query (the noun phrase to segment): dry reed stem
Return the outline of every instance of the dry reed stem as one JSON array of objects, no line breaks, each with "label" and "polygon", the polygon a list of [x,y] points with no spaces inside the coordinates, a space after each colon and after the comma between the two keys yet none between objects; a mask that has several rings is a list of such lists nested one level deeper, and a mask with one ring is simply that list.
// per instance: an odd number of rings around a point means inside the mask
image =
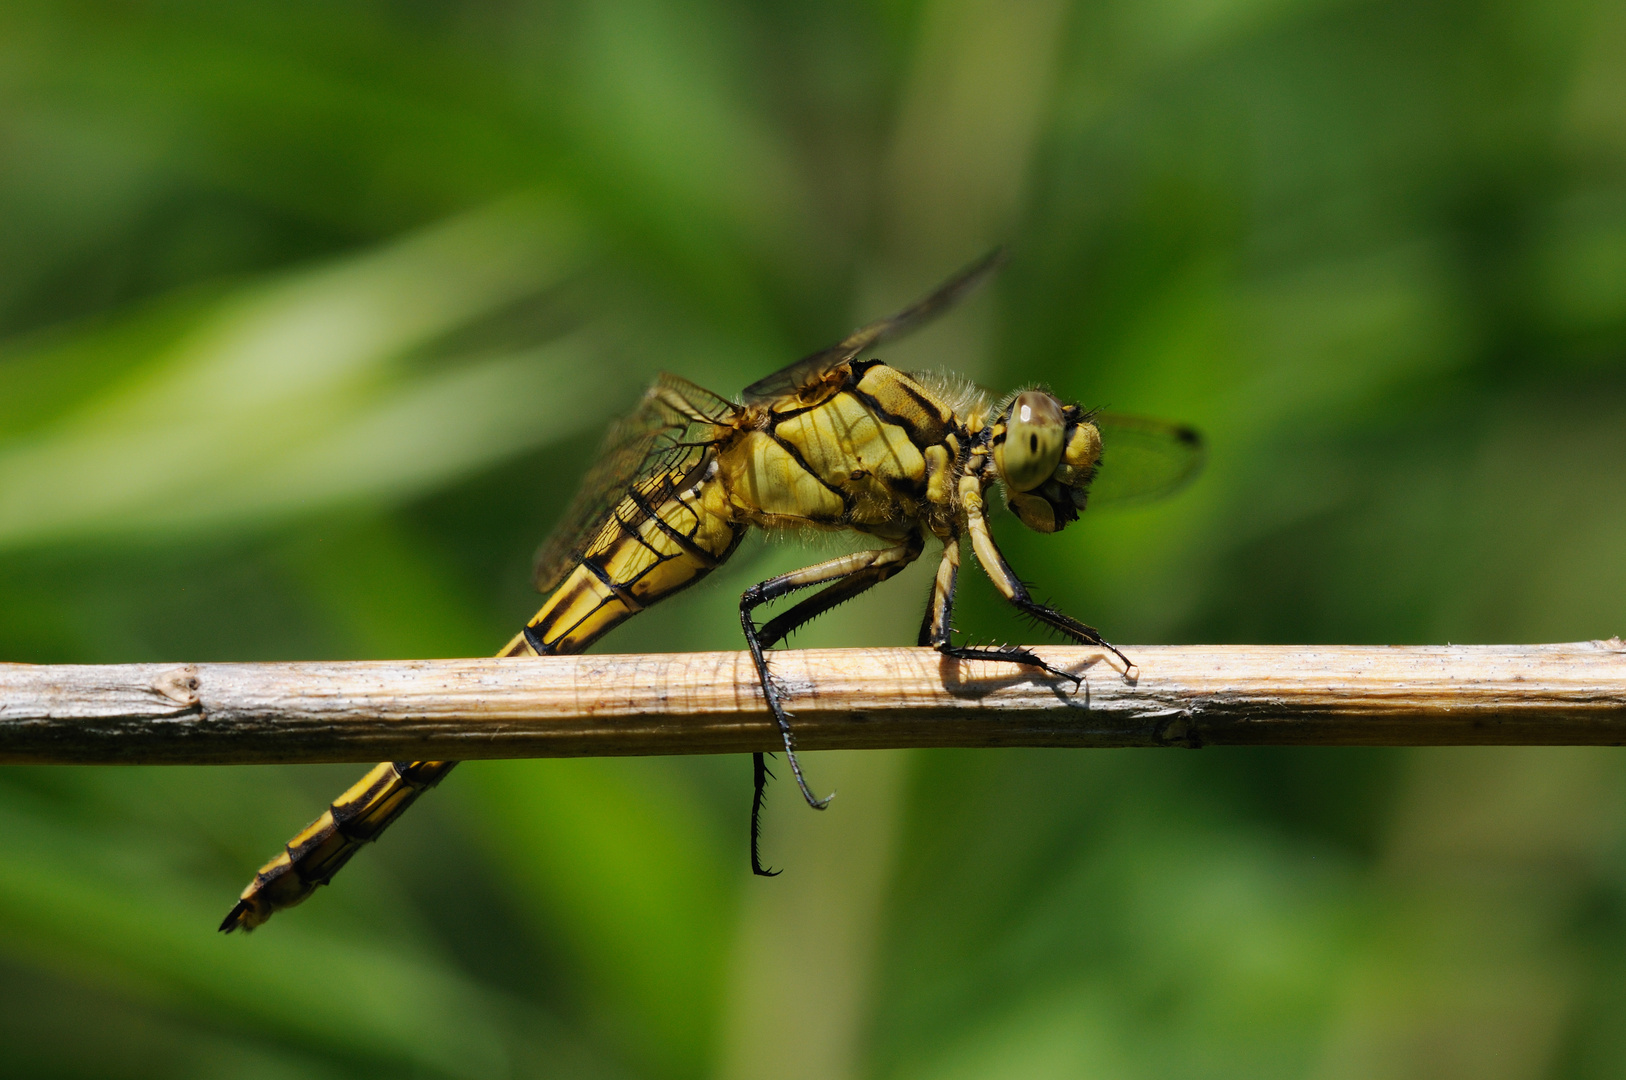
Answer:
[{"label": "dry reed stem", "polygon": [[[896,747],[1306,745],[1614,745],[1626,743],[1626,644],[1615,640],[1526,646],[1137,646],[1123,649],[1138,665],[1126,673],[1116,659],[1090,647],[1039,647],[1047,661],[1082,678],[1080,686],[1011,664],[947,660],[929,649],[789,650],[772,654],[772,670],[788,692],[798,746],[807,749]],[[779,746],[746,653],[703,653],[369,662],[229,663],[44,666],[0,664],[0,763],[217,764],[747,752]]]}]

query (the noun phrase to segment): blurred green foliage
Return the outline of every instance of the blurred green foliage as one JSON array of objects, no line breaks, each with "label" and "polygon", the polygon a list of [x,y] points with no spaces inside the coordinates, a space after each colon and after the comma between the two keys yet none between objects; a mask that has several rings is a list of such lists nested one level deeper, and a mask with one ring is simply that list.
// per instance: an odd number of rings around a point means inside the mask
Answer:
[{"label": "blurred green foliage", "polygon": [[[1210,436],[1210,471],[1164,505],[1088,516],[1059,538],[1001,530],[1014,563],[1059,603],[1120,641],[1501,642],[1606,638],[1626,622],[1626,7],[1616,2],[1325,3],[1314,0],[696,2],[15,0],[0,7],[0,658],[39,662],[489,655],[534,608],[527,567],[610,418],[662,367],[727,394],[1008,241],[1013,263],[986,296],[885,356],[901,366],[958,370],[998,389],[1041,380],[1087,404],[1191,420]],[[16,1077],[1023,1077],[1626,1077],[1626,767],[1616,750],[1266,751],[808,754],[814,782],[843,796],[822,816],[777,789],[766,844],[783,877],[750,880],[744,855],[749,763],[736,759],[469,764],[320,896],[250,938],[213,929],[251,872],[349,780],[354,768],[0,770],[0,1058]],[[739,647],[732,607],[742,586],[807,554],[756,544],[709,584],[635,620],[604,644],[617,651]],[[821,621],[798,645],[909,642],[927,580],[914,572]],[[1029,636],[972,577],[959,624],[984,639]]]}]

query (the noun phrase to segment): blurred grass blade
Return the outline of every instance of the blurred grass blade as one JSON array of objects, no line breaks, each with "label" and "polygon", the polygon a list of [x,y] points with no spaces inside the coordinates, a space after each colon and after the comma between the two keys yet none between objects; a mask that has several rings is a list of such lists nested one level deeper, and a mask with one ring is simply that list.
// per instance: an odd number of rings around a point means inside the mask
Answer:
[{"label": "blurred grass blade", "polygon": [[[517,201],[464,217],[373,253],[242,290],[198,311],[194,328],[141,366],[134,385],[118,384],[49,425],[0,449],[0,547],[134,529],[170,529],[265,519],[348,499],[406,495],[597,419],[573,401],[566,373],[579,369],[584,347],[578,343],[480,361],[448,372],[411,374],[397,360],[559,281],[575,267],[576,229],[558,211]],[[114,333],[109,348],[128,340]]]},{"label": "blurred grass blade", "polygon": [[651,761],[584,759],[481,762],[465,781],[486,825],[482,833],[494,864],[511,884],[522,914],[536,919],[535,933],[562,940],[586,975],[591,997],[617,1027],[619,1050],[630,1058],[678,1075],[702,1075],[713,1046],[729,929],[737,901],[728,886],[730,862],[715,831],[707,829],[691,794],[672,782],[674,771]]},{"label": "blurred grass blade", "polygon": [[79,968],[116,973],[115,982],[137,997],[251,1025],[297,1043],[407,1063],[443,1076],[487,1077],[504,1073],[507,1041],[494,1021],[494,1002],[445,965],[400,942],[366,942],[349,935],[322,935],[303,925],[290,925],[270,949],[255,937],[223,947],[210,918],[221,903],[211,890],[181,888],[167,873],[169,861],[162,850],[130,846],[130,837],[92,836],[87,828],[67,830],[7,805],[0,808],[0,921],[10,930],[2,948],[16,956],[66,972]]}]

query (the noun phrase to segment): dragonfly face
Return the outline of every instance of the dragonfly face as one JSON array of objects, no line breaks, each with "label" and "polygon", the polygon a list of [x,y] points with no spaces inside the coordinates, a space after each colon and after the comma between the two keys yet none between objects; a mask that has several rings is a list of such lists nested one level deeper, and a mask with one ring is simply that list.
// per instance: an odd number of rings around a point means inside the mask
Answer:
[{"label": "dragonfly face", "polygon": [[[1075,641],[1100,646],[1127,662],[1095,629],[1036,601],[1002,556],[989,529],[986,495],[994,487],[1024,526],[1050,534],[1077,519],[1098,479],[1109,479],[1120,430],[1125,459],[1117,494],[1172,489],[1196,472],[1202,444],[1191,430],[1153,421],[1097,416],[1040,390],[1021,391],[995,407],[986,394],[951,379],[904,373],[863,352],[907,332],[958,300],[997,266],[997,252],[912,306],[751,385],[736,403],[672,375],[661,375],[631,415],[613,427],[563,522],[538,555],[535,583],[549,598],[499,657],[579,653],[626,618],[700,580],[728,558],[750,528],[839,530],[869,535],[875,545],[764,581],[746,591],[740,602],[741,627],[796,781],[810,805],[824,807],[808,788],[795,755],[793,730],[768,664],[769,651],[799,626],[891,577],[923,554],[929,536],[942,544],[938,567],[917,642],[950,657],[1023,664],[1077,683],[1026,648],[955,645],[950,621],[964,542],[1012,606]],[[382,762],[258,873],[220,929],[253,929],[276,911],[302,901],[456,764],[452,762]],[[756,754],[750,853],[753,872],[771,875],[758,858],[757,825],[767,773],[762,754]],[[817,591],[759,626],[753,614],[759,607],[816,586]]]},{"label": "dragonfly face", "polygon": [[1047,533],[1059,531],[1078,516],[1086,505],[1089,488],[1101,456],[1101,435],[1089,416],[1076,405],[1064,405],[1046,392],[1027,390],[1015,396],[992,427],[990,437],[995,467],[1005,487],[1007,505],[1028,528]]}]

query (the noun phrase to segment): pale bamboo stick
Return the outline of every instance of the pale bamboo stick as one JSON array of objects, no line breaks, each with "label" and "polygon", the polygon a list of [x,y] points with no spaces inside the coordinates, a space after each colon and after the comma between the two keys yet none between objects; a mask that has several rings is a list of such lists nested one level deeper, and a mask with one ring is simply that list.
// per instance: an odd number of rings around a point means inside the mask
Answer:
[{"label": "pale bamboo stick", "polygon": [[[1117,660],[1089,647],[1038,647],[1051,664],[1081,676],[1081,686],[1012,664],[947,660],[929,649],[788,650],[772,654],[772,669],[788,691],[798,746],[807,749],[892,747],[1306,745],[1626,744],[1626,644],[1615,640],[1526,646],[1125,646],[1137,666],[1126,673]],[[0,665],[0,763],[220,764],[747,752],[778,747],[747,653],[730,652],[377,662],[224,663],[69,666]]]}]

